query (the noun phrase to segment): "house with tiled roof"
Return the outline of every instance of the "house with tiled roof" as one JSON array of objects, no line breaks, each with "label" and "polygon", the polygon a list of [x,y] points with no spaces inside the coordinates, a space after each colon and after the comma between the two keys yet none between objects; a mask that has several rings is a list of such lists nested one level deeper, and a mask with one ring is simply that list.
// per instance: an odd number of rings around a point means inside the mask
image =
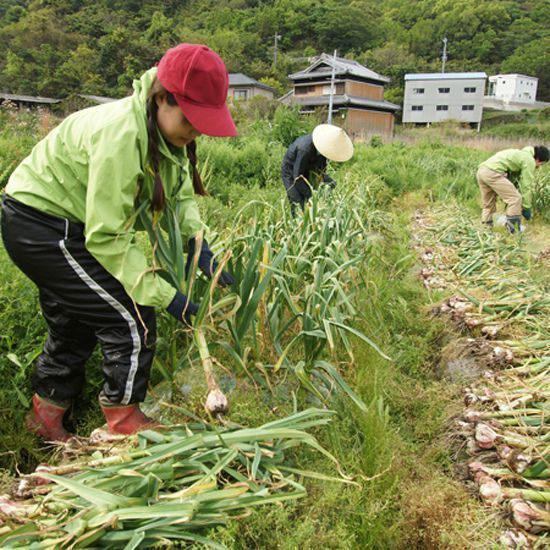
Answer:
[{"label": "house with tiled roof", "polygon": [[391,80],[375,72],[353,60],[322,54],[313,60],[308,68],[288,76],[293,83],[293,89],[283,100],[288,103],[299,105],[302,112],[310,112],[319,108],[328,108],[331,94],[331,80],[334,72],[334,89],[332,101],[333,111],[333,123],[342,127],[353,137],[363,137],[374,134],[392,135],[394,126],[394,114],[400,107],[384,99],[384,88]]},{"label": "house with tiled roof", "polygon": [[229,84],[228,97],[235,101],[243,100],[246,101],[258,96],[263,96],[272,99],[275,97],[275,89],[252,78],[242,73],[229,73]]}]

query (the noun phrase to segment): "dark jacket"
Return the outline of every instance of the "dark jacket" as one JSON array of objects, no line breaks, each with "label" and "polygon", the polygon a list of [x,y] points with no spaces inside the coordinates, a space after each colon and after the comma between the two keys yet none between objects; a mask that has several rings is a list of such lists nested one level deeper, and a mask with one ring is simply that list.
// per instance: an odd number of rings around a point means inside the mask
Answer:
[{"label": "dark jacket", "polygon": [[311,197],[311,188],[309,184],[314,185],[322,178],[324,182],[332,186],[336,185],[333,179],[325,174],[327,159],[317,151],[312,140],[312,134],[310,133],[297,139],[290,145],[285,154],[282,165],[282,178],[288,195],[291,202],[298,202],[302,204]]}]

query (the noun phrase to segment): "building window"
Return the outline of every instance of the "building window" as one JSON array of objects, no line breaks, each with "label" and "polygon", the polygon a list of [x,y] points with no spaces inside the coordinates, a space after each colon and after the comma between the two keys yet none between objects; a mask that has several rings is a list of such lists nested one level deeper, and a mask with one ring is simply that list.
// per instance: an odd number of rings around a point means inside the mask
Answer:
[{"label": "building window", "polygon": [[314,86],[296,86],[295,89],[295,95],[300,95],[307,94],[313,92],[314,92],[315,88]]},{"label": "building window", "polygon": [[413,88],[413,94],[424,94],[425,90],[424,88]]},{"label": "building window", "polygon": [[450,88],[446,87],[442,87],[444,88],[438,88],[439,93],[446,94],[450,92]]},{"label": "building window", "polygon": [[474,109],[474,105],[462,105],[462,110],[465,111],[473,111]]},{"label": "building window", "polygon": [[437,105],[436,108],[437,111],[448,111],[448,105]]},{"label": "building window", "polygon": [[412,111],[423,111],[423,106],[419,105],[412,105],[411,108]]},{"label": "building window", "polygon": [[476,91],[476,87],[465,87],[464,90],[465,93],[475,93]]},{"label": "building window", "polygon": [[235,100],[247,100],[248,98],[248,90],[242,90],[236,89],[234,90],[234,94],[233,96]]},{"label": "building window", "polygon": [[[339,95],[343,94],[345,90],[344,85],[344,83],[336,83],[334,87],[334,93],[335,95]],[[330,95],[331,91],[331,86],[330,84],[328,85],[324,85],[323,88],[323,95]]]}]

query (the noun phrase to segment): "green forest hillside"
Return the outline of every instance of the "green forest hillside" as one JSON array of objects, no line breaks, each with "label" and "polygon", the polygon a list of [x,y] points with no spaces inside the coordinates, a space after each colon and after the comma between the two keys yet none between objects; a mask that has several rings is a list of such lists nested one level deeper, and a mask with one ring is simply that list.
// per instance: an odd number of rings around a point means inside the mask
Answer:
[{"label": "green forest hillside", "polygon": [[[393,79],[386,97],[399,102],[405,72],[439,71],[443,36],[449,40],[447,71],[519,72],[539,77],[539,100],[550,100],[550,59],[546,52],[550,46],[550,0],[384,0],[274,0],[163,0],[0,0],[0,91],[62,97],[75,93],[121,96],[126,94],[133,78],[158,60],[166,48],[181,41],[206,43],[222,55],[230,72],[242,72],[276,86],[281,93],[288,88],[287,74],[306,65],[308,57],[337,49],[340,55],[352,58]],[[278,46],[277,66],[273,67],[274,33],[281,34]]]}]

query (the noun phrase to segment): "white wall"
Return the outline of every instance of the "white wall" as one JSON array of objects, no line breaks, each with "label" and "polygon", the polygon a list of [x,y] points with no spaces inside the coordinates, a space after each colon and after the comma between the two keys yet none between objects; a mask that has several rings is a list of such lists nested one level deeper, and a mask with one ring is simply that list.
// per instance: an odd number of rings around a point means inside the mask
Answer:
[{"label": "white wall", "polygon": [[[481,122],[485,87],[485,78],[470,78],[450,79],[440,78],[442,79],[406,80],[402,122],[407,123],[420,123],[437,122],[452,119],[462,122],[475,123]],[[440,88],[449,88],[449,93],[440,92]],[[470,110],[464,110],[465,106],[474,107]],[[476,90],[467,93],[466,88]],[[441,109],[446,106],[447,110],[438,110],[438,105]],[[418,93],[419,88],[424,93]]]},{"label": "white wall", "polygon": [[509,74],[511,75],[497,75],[490,78],[490,95],[505,101],[531,103],[535,102],[536,98],[538,79],[534,77],[524,76],[526,75]]}]

